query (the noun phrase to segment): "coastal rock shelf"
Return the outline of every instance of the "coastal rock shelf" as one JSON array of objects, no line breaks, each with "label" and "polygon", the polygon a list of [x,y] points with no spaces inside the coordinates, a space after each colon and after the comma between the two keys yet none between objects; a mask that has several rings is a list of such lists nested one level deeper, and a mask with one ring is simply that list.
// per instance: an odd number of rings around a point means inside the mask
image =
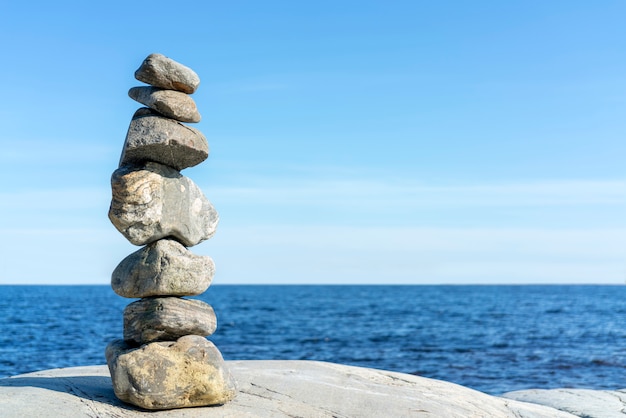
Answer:
[{"label": "coastal rock shelf", "polygon": [[137,110],[130,123],[119,164],[111,178],[112,194],[109,217],[114,226],[133,244],[146,246],[123,259],[112,274],[111,287],[120,296],[140,299],[128,305],[124,312],[123,339],[112,341],[104,350],[115,395],[122,401],[150,410],[159,410],[223,404],[233,399],[236,393],[234,382],[217,347],[205,338],[216,330],[217,322],[213,308],[203,301],[182,298],[201,294],[210,286],[215,267],[211,257],[193,255],[188,248],[210,238],[215,232],[219,218],[216,210],[193,181],[181,174],[180,170],[199,164],[208,157],[209,149],[206,139],[201,132],[181,122],[200,122],[201,116],[190,94],[196,91],[200,81],[196,72],[160,54],[150,54],[135,73],[137,79],[151,85],[130,88],[129,97],[148,107]]},{"label": "coastal rock shelf", "polygon": [[[227,366],[239,384],[238,397],[223,406],[146,412],[121,402],[114,395],[106,366],[96,366],[49,370],[17,376],[0,380],[0,415],[5,418],[70,416],[75,417],[125,417],[129,418],[149,416],[154,418],[233,417],[349,417],[353,418],[386,417],[464,418],[471,417],[502,418],[568,418],[578,417],[599,418],[622,417],[621,411],[626,405],[624,401],[605,403],[603,396],[617,398],[607,391],[591,391],[599,396],[582,398],[569,397],[569,405],[553,407],[492,396],[454,384],[412,375],[330,363],[307,361],[230,361]],[[578,411],[574,415],[564,410]]]},{"label": "coastal rock shelf", "polygon": [[505,393],[503,397],[520,401],[533,403],[547,406],[573,414],[574,416],[590,418],[622,418],[626,416],[626,389],[618,390],[602,390],[580,389],[562,388],[564,389],[537,389],[523,390]]}]

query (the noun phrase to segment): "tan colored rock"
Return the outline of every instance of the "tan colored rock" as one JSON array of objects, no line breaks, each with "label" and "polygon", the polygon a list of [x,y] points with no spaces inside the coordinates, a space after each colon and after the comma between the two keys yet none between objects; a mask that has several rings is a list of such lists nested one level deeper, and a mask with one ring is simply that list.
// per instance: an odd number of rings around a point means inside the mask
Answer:
[{"label": "tan colored rock", "polygon": [[142,298],[154,296],[190,296],[202,294],[209,286],[213,277],[215,269],[214,262],[210,257],[196,255],[187,250],[184,246],[175,240],[167,239],[161,239],[148,245],[126,257],[116,268],[112,273],[111,286],[118,295],[129,298]]},{"label": "tan colored rock", "polygon": [[193,123],[201,121],[201,116],[197,109],[195,102],[190,96],[184,93],[173,90],[169,90],[152,87],[133,87],[128,91],[129,97],[167,117],[183,122],[191,122]]},{"label": "tan colored rock", "polygon": [[199,300],[192,300],[175,297],[158,297],[156,298],[144,298],[130,304],[124,309],[124,327],[123,332],[125,341],[139,345],[155,341],[173,341],[185,335],[196,335],[204,337],[213,334],[217,327],[217,320],[213,308],[208,304]]},{"label": "tan colored rock", "polygon": [[197,165],[207,159],[209,152],[208,144],[204,135],[198,130],[174,120],[163,116],[158,113],[147,108],[141,108],[136,111],[129,126],[120,160],[119,166],[144,163],[148,161],[156,162],[180,170]]},{"label": "tan colored rock", "polygon": [[149,162],[142,166],[122,166],[112,174],[112,199],[109,211],[109,218],[115,227],[134,245],[144,245],[166,237],[173,237],[188,247],[198,244],[214,235],[219,219],[217,212],[195,183],[174,169],[158,163]]},{"label": "tan colored rock", "polygon": [[195,92],[200,82],[198,75],[191,69],[161,54],[153,53],[146,58],[140,67],[135,73],[136,79],[156,87],[175,90],[190,94]]},{"label": "tan colored rock", "polygon": [[158,410],[223,404],[235,398],[237,389],[218,349],[204,338],[190,335],[182,337],[175,342],[157,342],[145,345],[139,348],[131,348],[120,340],[113,341],[106,347],[106,356],[115,394],[122,401],[150,410]]}]

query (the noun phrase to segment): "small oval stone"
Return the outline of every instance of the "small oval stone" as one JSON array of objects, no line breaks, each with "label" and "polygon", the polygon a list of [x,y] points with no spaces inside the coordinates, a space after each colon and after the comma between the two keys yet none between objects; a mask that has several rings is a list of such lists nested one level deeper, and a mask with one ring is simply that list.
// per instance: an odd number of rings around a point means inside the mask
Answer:
[{"label": "small oval stone", "polygon": [[183,122],[198,122],[202,119],[194,100],[187,94],[173,90],[169,90],[153,87],[132,87],[128,93],[130,98],[158,112],[164,116]]},{"label": "small oval stone", "polygon": [[145,59],[135,74],[136,79],[156,87],[175,90],[190,94],[194,93],[199,86],[200,80],[197,74],[191,69],[161,54],[153,53]]}]

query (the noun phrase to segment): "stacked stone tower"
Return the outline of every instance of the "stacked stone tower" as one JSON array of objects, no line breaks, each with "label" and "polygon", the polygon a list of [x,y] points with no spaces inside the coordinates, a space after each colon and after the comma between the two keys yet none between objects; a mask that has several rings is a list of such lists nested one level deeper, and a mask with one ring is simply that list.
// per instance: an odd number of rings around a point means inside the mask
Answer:
[{"label": "stacked stone tower", "polygon": [[202,294],[210,285],[214,272],[214,265],[211,257],[194,255],[187,249],[209,238],[215,233],[218,220],[217,212],[193,181],[179,173],[183,169],[199,164],[208,157],[208,145],[203,133],[181,122],[200,122],[200,115],[190,94],[194,93],[199,84],[199,77],[192,70],[160,54],[151,54],[134,74],[137,79],[150,85],[130,88],[129,97],[148,107],[137,109],[130,124],[118,168],[112,175],[112,200],[108,216],[116,228],[132,243],[143,247],[123,260],[112,273],[112,289],[121,296],[140,299],[127,306],[124,312],[123,340],[114,340],[106,347],[106,356],[116,396],[123,401],[148,409],[164,409],[221,404],[235,397],[234,385],[218,349],[207,338],[216,330],[216,318],[212,307],[204,302],[182,297]]}]

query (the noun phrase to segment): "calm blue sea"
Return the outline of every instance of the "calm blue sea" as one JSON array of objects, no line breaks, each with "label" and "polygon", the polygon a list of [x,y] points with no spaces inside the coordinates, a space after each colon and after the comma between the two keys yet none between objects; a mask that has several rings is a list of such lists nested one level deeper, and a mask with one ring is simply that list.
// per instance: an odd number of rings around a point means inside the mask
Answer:
[{"label": "calm blue sea", "polygon": [[[626,287],[618,286],[226,286],[215,285],[199,298],[213,305],[218,317],[218,331],[210,338],[220,349],[226,359],[296,359],[319,360],[405,372],[454,382],[493,394],[528,388],[574,387],[608,389],[626,388]],[[119,297],[107,286],[0,286],[0,377],[43,369],[105,363],[103,354],[106,343],[122,336],[122,311],[131,300]]]}]

